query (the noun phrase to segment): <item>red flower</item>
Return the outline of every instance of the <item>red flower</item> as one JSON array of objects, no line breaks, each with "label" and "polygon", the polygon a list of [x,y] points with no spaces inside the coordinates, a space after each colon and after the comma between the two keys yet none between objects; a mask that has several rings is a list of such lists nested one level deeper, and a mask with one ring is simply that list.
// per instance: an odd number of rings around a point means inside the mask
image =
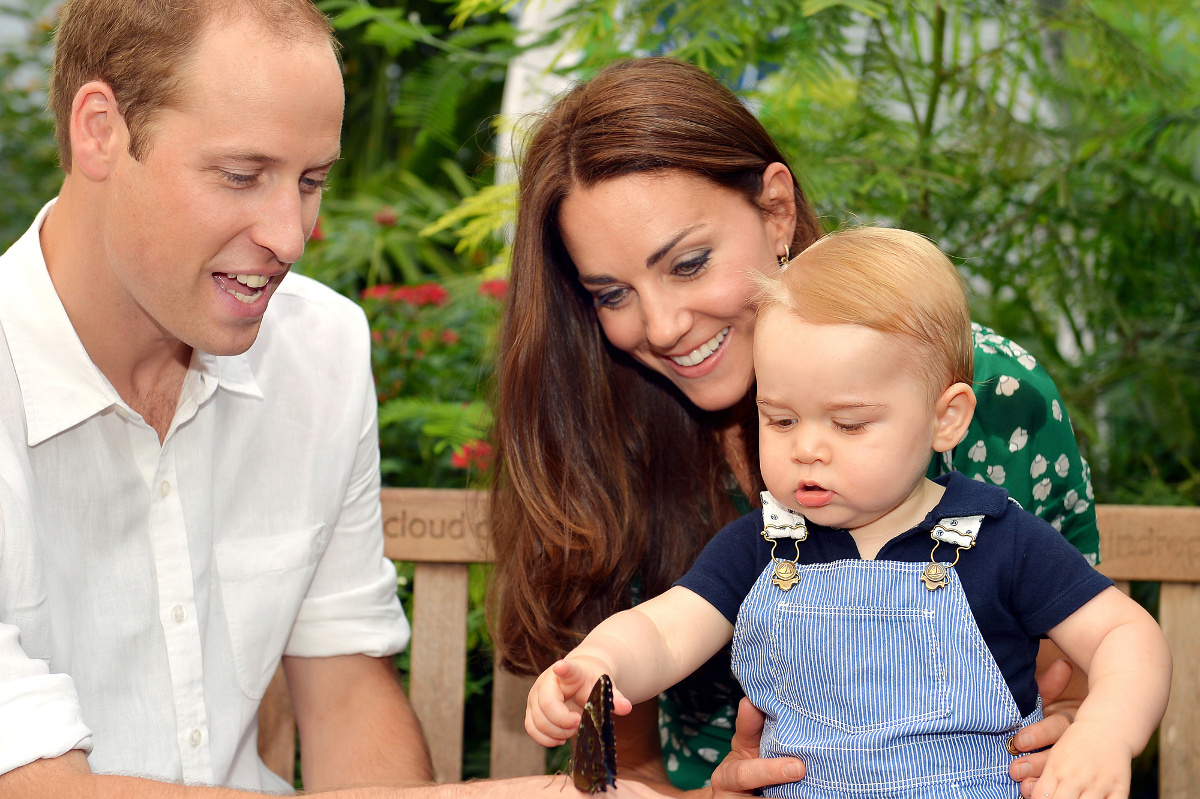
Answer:
[{"label": "red flower", "polygon": [[369,299],[386,299],[393,293],[393,286],[390,284],[379,284],[366,288],[360,294],[360,299],[366,300]]},{"label": "red flower", "polygon": [[449,293],[444,287],[436,283],[426,283],[417,285],[396,287],[391,292],[391,299],[418,307],[428,305],[442,306],[449,300]]},{"label": "red flower", "polygon": [[478,291],[481,296],[490,297],[499,300],[504,298],[507,288],[507,281],[503,279],[493,279],[483,281],[479,284]]},{"label": "red flower", "polygon": [[454,452],[451,457],[450,462],[454,468],[465,469],[477,468],[482,470],[488,468],[493,452],[492,448],[488,442],[480,440],[465,443],[462,448]]},{"label": "red flower", "polygon": [[387,206],[383,206],[374,216],[374,220],[380,227],[392,227],[396,225],[398,217],[395,211]]},{"label": "red flower", "polygon": [[309,237],[309,241],[321,241],[325,239],[321,226],[321,218],[318,216]]},{"label": "red flower", "polygon": [[445,329],[440,333],[440,338],[443,344],[452,345],[458,344],[461,339],[459,335],[456,331],[449,329]]},{"label": "red flower", "polygon": [[377,330],[372,330],[370,334],[371,340],[375,343],[383,343],[383,335],[381,331]]}]

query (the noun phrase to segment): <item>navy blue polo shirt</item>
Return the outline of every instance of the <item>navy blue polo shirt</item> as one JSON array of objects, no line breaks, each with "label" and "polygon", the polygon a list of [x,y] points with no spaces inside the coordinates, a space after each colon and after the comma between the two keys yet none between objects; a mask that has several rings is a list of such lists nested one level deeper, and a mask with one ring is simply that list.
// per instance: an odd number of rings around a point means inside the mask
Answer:
[{"label": "navy blue polo shirt", "polygon": [[[875,560],[927,563],[934,543],[929,533],[942,518],[985,515],[974,548],[963,550],[955,568],[982,636],[1006,680],[1023,716],[1033,711],[1037,700],[1035,669],[1039,638],[1113,583],[1096,571],[1053,526],[1009,500],[1006,490],[951,472],[934,480],[946,489],[942,499],[920,524],[888,541],[879,551]],[[731,623],[735,623],[739,607],[771,559],[771,544],[760,535],[764,526],[761,510],[755,510],[724,527],[706,546],[692,568],[676,583],[697,593],[719,610]],[[809,522],[807,540],[779,539],[775,557],[789,560],[798,553],[801,566],[861,558],[854,540],[846,530],[825,527]],[[953,562],[955,547],[942,543],[937,550],[938,561]]]}]

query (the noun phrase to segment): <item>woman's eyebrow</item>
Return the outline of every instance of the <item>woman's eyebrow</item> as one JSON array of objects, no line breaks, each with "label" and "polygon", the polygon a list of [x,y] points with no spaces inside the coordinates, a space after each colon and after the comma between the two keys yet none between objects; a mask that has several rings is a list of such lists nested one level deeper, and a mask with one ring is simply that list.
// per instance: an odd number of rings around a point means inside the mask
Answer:
[{"label": "woman's eyebrow", "polygon": [[698,228],[703,226],[701,222],[687,228],[678,233],[674,237],[658,250],[649,256],[646,261],[647,268],[652,268],[660,261],[686,236]]}]

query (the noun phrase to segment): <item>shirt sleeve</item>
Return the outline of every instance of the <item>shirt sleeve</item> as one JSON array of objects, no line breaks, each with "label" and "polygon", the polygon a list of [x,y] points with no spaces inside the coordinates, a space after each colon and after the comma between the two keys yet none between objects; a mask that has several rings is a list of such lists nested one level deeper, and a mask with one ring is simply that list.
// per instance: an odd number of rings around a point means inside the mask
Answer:
[{"label": "shirt sleeve", "polygon": [[365,654],[376,657],[389,656],[405,648],[410,638],[410,627],[397,596],[397,577],[394,565],[385,558],[380,499],[380,461],[376,395],[370,369],[369,336],[365,316],[356,307],[355,352],[361,364],[356,389],[352,394],[359,402],[347,404],[360,410],[361,418],[358,446],[338,519],[298,615],[285,650],[287,656],[322,657],[345,654]]},{"label": "shirt sleeve", "polygon": [[6,482],[0,477],[0,775],[39,759],[57,757],[73,749],[91,753],[92,733],[83,721],[81,705],[73,682],[68,675],[51,673],[48,665],[50,640],[46,593],[38,578],[41,574],[32,524]]},{"label": "shirt sleeve", "polygon": [[704,547],[692,568],[675,583],[695,592],[719,610],[731,624],[735,624],[740,606],[764,567],[756,558],[762,523],[762,510],[754,510],[726,526]]},{"label": "shirt sleeve", "polygon": [[1029,637],[1039,637],[1067,618],[1102,591],[1113,584],[1111,580],[1098,572],[1060,535],[1049,524],[1016,507],[1008,512],[1018,517],[1012,536],[1013,556],[1009,582],[1010,602],[1015,615]]},{"label": "shirt sleeve", "polygon": [[975,347],[975,393],[978,404],[964,440],[930,469],[936,473],[955,468],[967,476],[1001,486],[1024,507],[1051,524],[1093,565],[1099,563],[1099,539],[1089,467],[1079,452],[1066,408],[1051,378],[1032,356],[1017,344],[987,329],[973,324]]}]

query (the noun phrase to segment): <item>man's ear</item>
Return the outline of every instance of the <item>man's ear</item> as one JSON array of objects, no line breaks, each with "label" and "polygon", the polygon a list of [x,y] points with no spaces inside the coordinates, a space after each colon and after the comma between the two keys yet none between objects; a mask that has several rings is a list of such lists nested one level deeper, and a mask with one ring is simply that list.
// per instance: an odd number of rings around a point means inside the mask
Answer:
[{"label": "man's ear", "polygon": [[938,452],[945,452],[953,448],[965,437],[976,406],[976,398],[970,386],[961,382],[950,385],[935,402],[936,422],[933,449]]},{"label": "man's ear", "polygon": [[[797,213],[794,188],[791,173],[783,163],[773,162],[765,169],[762,176],[763,188],[759,198],[760,206],[765,209],[768,215],[766,220],[768,233],[776,247],[776,254],[782,256],[788,253],[794,235]],[[790,256],[798,254],[791,251]]]},{"label": "man's ear", "polygon": [[90,81],[82,86],[76,94],[72,107],[70,126],[72,173],[77,169],[90,179],[100,181],[107,177],[116,158],[128,153],[129,141],[128,131],[110,86],[102,81]]}]

